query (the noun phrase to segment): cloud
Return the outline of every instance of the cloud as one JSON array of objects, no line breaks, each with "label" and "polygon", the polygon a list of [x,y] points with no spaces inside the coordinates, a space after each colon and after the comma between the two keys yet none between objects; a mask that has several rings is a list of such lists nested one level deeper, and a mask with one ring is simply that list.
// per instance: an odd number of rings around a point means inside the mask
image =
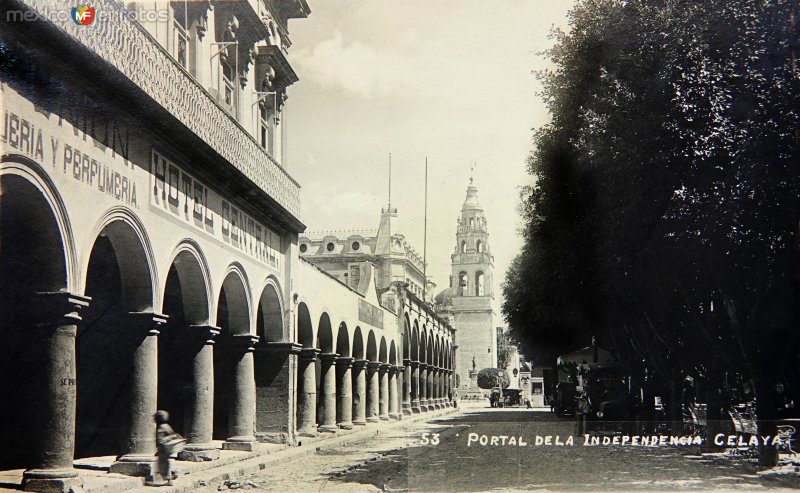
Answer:
[{"label": "cloud", "polygon": [[340,31],[335,31],[333,38],[322,41],[310,49],[293,51],[293,59],[304,76],[326,89],[339,88],[351,93],[368,98],[394,94],[410,82],[403,74],[407,71],[406,62],[393,54],[384,51],[380,51],[357,40],[346,44]]}]

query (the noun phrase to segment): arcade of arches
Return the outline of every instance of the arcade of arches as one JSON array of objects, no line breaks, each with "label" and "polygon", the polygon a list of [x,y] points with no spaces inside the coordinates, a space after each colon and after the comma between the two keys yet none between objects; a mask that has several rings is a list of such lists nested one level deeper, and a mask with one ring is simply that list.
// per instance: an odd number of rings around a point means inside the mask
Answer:
[{"label": "arcade of arches", "polygon": [[[4,426],[0,432],[0,469],[25,468],[25,489],[50,491],[55,477],[62,490],[78,480],[72,459],[116,455],[110,471],[143,476],[151,474],[155,449],[155,410],[168,410],[172,426],[189,440],[179,459],[195,461],[218,459],[221,449],[252,450],[258,440],[294,443],[295,437],[326,433],[450,406],[453,384],[453,329],[426,312],[427,308],[404,303],[395,311],[374,305],[384,315],[380,328],[374,320],[360,321],[359,305],[365,297],[299,261],[292,246],[282,252],[287,269],[276,271],[264,268],[235,252],[175,228],[171,237],[151,217],[146,228],[135,210],[115,205],[93,215],[72,207],[38,164],[18,156],[4,155],[0,170],[0,273],[0,307],[5,315],[0,323],[0,366],[19,377],[3,383],[4,405],[0,413]],[[301,279],[293,284],[300,297],[286,290],[293,272]],[[372,304],[381,305],[372,292]]]}]

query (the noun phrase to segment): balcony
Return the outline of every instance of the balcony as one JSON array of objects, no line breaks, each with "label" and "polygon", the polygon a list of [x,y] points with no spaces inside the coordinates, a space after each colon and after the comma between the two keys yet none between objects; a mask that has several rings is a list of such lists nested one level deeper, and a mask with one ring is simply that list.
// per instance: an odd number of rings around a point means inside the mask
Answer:
[{"label": "balcony", "polygon": [[24,0],[23,3],[37,13],[43,21],[50,23],[73,40],[113,66],[188,129],[257,186],[295,219],[299,218],[300,202],[300,186],[216,100],[132,17],[122,4],[114,0],[97,0],[92,3],[98,18],[89,26],[78,25],[67,15],[69,8],[49,0]]}]

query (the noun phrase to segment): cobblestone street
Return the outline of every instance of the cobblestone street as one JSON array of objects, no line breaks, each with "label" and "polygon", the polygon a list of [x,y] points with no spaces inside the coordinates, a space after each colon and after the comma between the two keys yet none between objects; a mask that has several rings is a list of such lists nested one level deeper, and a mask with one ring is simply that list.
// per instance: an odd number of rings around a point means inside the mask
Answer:
[{"label": "cobblestone street", "polygon": [[[396,430],[375,440],[320,453],[239,479],[240,484],[251,483],[258,488],[251,491],[457,491],[540,490],[558,491],[716,489],[771,489],[800,487],[796,471],[779,474],[758,474],[755,465],[743,459],[717,458],[699,455],[697,447],[583,446],[583,440],[576,436],[574,446],[534,445],[534,436],[558,435],[564,440],[575,433],[573,423],[569,419],[559,420],[547,412],[510,409],[473,408],[458,416]],[[522,436],[527,445],[482,446],[477,442],[467,445],[471,433],[488,436]],[[215,484],[201,490],[205,493],[215,492],[220,485]],[[427,446],[423,444],[423,433],[429,433]],[[438,433],[438,444],[434,445],[434,433]]]}]

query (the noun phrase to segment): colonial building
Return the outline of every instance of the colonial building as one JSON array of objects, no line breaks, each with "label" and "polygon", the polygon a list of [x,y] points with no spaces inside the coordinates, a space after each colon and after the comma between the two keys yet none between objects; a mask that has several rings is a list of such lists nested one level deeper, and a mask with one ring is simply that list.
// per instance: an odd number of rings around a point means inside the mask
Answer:
[{"label": "colonial building", "polygon": [[456,363],[458,388],[467,391],[478,391],[476,377],[481,368],[497,368],[497,338],[494,324],[493,259],[490,246],[487,219],[478,200],[478,191],[471,178],[466,191],[466,197],[457,220],[456,240],[454,252],[451,256],[451,267],[450,286],[435,296],[435,306],[438,314],[451,320],[454,327],[458,332],[458,347],[456,353]]},{"label": "colonial building", "polygon": [[[406,240],[404,235],[392,230],[393,218],[397,217],[397,209],[390,206],[381,210],[381,218],[377,233],[362,230],[305,232],[299,239],[299,248],[301,256],[355,289],[362,281],[358,265],[363,262],[368,262],[375,266],[375,282],[378,289],[385,290],[394,282],[402,282],[407,284],[407,290],[422,298],[426,284],[423,258]],[[428,279],[426,294],[436,286]]]},{"label": "colonial building", "polygon": [[111,471],[145,478],[153,474],[156,409],[169,410],[172,426],[189,440],[181,460],[214,461],[226,450],[257,450],[259,441],[295,442],[297,435],[327,432],[399,416],[426,385],[425,404],[445,402],[452,363],[452,333],[438,320],[408,304],[385,309],[373,282],[351,289],[299,257],[300,187],[283,164],[284,125],[288,88],[297,78],[288,60],[288,22],[310,14],[305,0],[178,1],[123,2],[102,0],[73,9],[49,0],[10,0],[0,16],[0,98],[3,107],[0,152],[0,370],[5,377],[0,385],[0,469],[24,469],[23,489],[63,493],[82,483],[72,460],[111,456]]}]

